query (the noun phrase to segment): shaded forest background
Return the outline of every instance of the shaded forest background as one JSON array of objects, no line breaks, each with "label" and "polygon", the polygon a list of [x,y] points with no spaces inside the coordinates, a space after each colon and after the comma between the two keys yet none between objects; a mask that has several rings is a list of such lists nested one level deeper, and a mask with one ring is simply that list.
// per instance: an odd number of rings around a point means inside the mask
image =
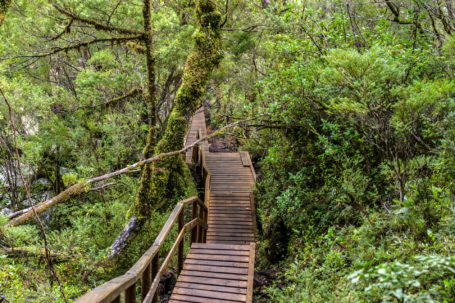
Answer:
[{"label": "shaded forest background", "polygon": [[[209,44],[218,38],[216,28],[208,43],[213,50],[201,63],[207,83],[204,95],[189,100],[180,93],[185,71],[198,43],[206,41],[199,28],[214,20],[202,18],[194,0],[155,1],[89,0],[31,1],[0,1],[0,161],[0,302],[59,302],[70,301],[126,270],[144,252],[163,225],[176,202],[197,192],[189,170],[175,158],[150,167],[153,181],[145,178],[148,165],[102,182],[43,212],[40,216],[53,262],[53,271],[43,255],[44,239],[40,224],[32,219],[16,226],[7,225],[16,212],[50,198],[73,185],[122,168],[161,151],[178,150],[183,142],[167,130],[204,103],[212,131],[240,119],[257,118],[234,128],[211,143],[220,150],[249,150],[259,178],[255,191],[259,232],[255,301],[261,302],[455,302],[455,226],[454,219],[455,141],[455,8],[450,0],[402,0],[369,2],[353,0],[297,1],[197,1],[219,10],[220,44]],[[139,219],[141,228],[117,257],[115,266],[105,261],[112,254],[111,245],[133,216]],[[141,205],[141,185],[163,181],[164,187],[157,186],[151,203]]]}]

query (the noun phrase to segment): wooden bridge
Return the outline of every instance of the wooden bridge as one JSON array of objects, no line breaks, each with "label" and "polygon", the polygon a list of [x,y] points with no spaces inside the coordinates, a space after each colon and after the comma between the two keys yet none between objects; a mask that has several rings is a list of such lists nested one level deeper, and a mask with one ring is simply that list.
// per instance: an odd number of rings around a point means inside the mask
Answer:
[{"label": "wooden bridge", "polygon": [[[161,277],[166,271],[175,253],[177,253],[177,282],[172,292],[169,302],[210,302],[217,303],[252,302],[255,250],[256,223],[254,201],[251,191],[256,179],[255,173],[248,152],[232,153],[212,153],[208,151],[208,143],[205,141],[185,154],[186,161],[197,164],[204,183],[204,201],[197,196],[178,202],[154,243],[128,272],[105,283],[80,298],[75,302],[158,302],[158,288]],[[199,138],[206,135],[206,127],[203,107],[195,113],[185,143],[189,146]],[[160,263],[160,251],[166,238],[170,235],[176,221],[178,234],[170,250]],[[185,236],[186,232],[191,233],[189,241],[189,250],[185,248]],[[191,206],[191,220],[185,224],[185,216],[189,216],[186,206]],[[139,297],[137,286],[141,280]]]}]

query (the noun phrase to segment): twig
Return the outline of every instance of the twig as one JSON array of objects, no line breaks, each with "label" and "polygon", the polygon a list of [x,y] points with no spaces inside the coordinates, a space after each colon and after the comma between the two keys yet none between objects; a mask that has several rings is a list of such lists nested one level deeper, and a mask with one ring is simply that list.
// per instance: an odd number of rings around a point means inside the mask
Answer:
[{"label": "twig", "polygon": [[95,191],[99,190],[104,189],[110,186],[116,185],[118,183],[112,182],[111,183],[107,183],[103,185],[93,188],[90,189],[90,191]]},{"label": "twig", "polygon": [[142,89],[138,88],[136,88],[131,90],[127,93],[121,96],[113,98],[105,102],[99,103],[99,104],[79,106],[71,110],[67,111],[67,113],[73,113],[81,109],[90,108],[94,108],[100,106],[109,106],[115,103],[117,103],[125,100],[129,98],[135,97],[141,93],[142,93]]},{"label": "twig", "polygon": [[144,33],[140,31],[136,30],[128,29],[114,26],[102,24],[95,20],[82,17],[73,13],[72,12],[60,7],[54,3],[52,3],[52,4],[56,10],[65,15],[77,21],[88,24],[93,26],[97,29],[99,30],[110,31],[115,31],[122,34],[139,35],[143,35]]}]

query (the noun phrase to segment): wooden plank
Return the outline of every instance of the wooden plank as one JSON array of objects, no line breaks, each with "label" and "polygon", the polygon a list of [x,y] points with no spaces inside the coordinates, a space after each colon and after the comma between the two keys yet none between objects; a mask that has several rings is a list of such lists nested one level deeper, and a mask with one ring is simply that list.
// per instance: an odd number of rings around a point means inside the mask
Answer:
[{"label": "wooden plank", "polygon": [[245,281],[235,280],[226,279],[208,278],[193,276],[180,275],[178,279],[179,282],[198,283],[206,285],[214,285],[238,288],[244,288],[246,289],[248,283],[245,279]]},{"label": "wooden plank", "polygon": [[248,262],[249,260],[249,256],[229,255],[212,254],[208,254],[194,253],[192,249],[188,255],[187,255],[186,259],[200,259],[205,260],[222,261],[243,262]]},{"label": "wooden plank", "polygon": [[188,259],[184,262],[187,264],[198,265],[205,265],[225,267],[246,268],[248,267],[248,263],[243,262],[221,261],[215,260],[217,261],[212,260],[198,259]]},{"label": "wooden plank", "polygon": [[249,251],[250,249],[249,245],[231,245],[217,244],[197,243],[193,243],[191,247],[192,248],[212,249],[215,250],[234,250],[245,251]]},{"label": "wooden plank", "polygon": [[212,237],[218,237],[216,236],[225,237],[249,237],[247,238],[253,237],[254,239],[254,232],[253,234],[252,230],[244,230],[224,231],[214,230],[208,232],[207,236]]},{"label": "wooden plank", "polygon": [[224,224],[221,222],[211,223],[209,230],[211,231],[220,228],[232,229],[239,230],[253,230],[253,226],[252,222],[241,222],[243,223],[238,222],[235,224],[231,222],[226,223],[228,224]]},{"label": "wooden plank", "polygon": [[249,219],[245,219],[245,218],[241,220],[239,219],[235,221],[232,220],[232,218],[220,218],[212,219],[214,218],[209,218],[208,222],[210,223],[208,224],[221,225],[234,224],[245,225],[250,226],[252,229],[253,225],[251,218]]},{"label": "wooden plank", "polygon": [[197,283],[177,282],[175,286],[175,287],[182,288],[187,288],[203,290],[214,291],[228,293],[246,294],[247,291],[246,288],[235,287],[231,287],[219,286],[201,283],[201,284]]},{"label": "wooden plank", "polygon": [[252,228],[246,229],[229,229],[222,228],[218,229],[212,229],[206,234],[209,235],[226,235],[238,233],[245,234],[251,236],[255,236]]},{"label": "wooden plank", "polygon": [[173,294],[177,294],[191,296],[196,297],[209,298],[211,303],[212,301],[213,303],[212,299],[225,300],[235,301],[240,302],[245,302],[246,300],[246,295],[240,294],[227,293],[215,291],[204,290],[184,288],[175,287],[173,291]]},{"label": "wooden plank", "polygon": [[223,273],[207,272],[192,270],[186,270],[184,269],[181,274],[181,276],[191,276],[209,278],[224,279],[228,280],[243,281],[247,281],[248,276],[244,274],[231,274]]},{"label": "wooden plank", "polygon": [[249,251],[229,250],[223,250],[203,249],[198,249],[192,248],[194,249],[191,249],[190,253],[198,254],[211,255],[216,255],[231,256],[229,255],[236,256],[249,256]]},{"label": "wooden plank", "polygon": [[204,303],[238,303],[239,301],[222,300],[216,299],[209,299],[202,297],[197,297],[185,295],[177,294],[173,294],[171,297],[172,300],[177,300],[185,302]]},{"label": "wooden plank", "polygon": [[250,240],[216,240],[210,239],[212,240],[207,240],[207,243],[227,244],[249,244],[253,242]]},{"label": "wooden plank", "polygon": [[217,242],[215,243],[227,241],[240,244],[254,242],[254,238],[253,236],[249,237],[223,237],[217,236],[209,237],[208,235],[207,240],[210,244],[211,243]]},{"label": "wooden plank", "polygon": [[248,268],[225,267],[223,267],[219,266],[215,267],[207,265],[199,265],[187,264],[185,261],[184,269],[205,272],[223,273],[232,274],[237,274],[246,275],[248,272]]},{"label": "wooden plank", "polygon": [[244,151],[242,151],[241,153],[240,151],[240,155],[243,166],[250,166],[250,164],[248,160],[248,153]]},{"label": "wooden plank", "polygon": [[209,221],[211,217],[212,219],[221,218],[227,218],[231,219],[235,218],[236,220],[233,221],[236,221],[238,219],[247,219],[251,220],[252,216],[250,212],[250,214],[239,214],[235,215],[231,213],[210,213],[209,216]]},{"label": "wooden plank", "polygon": [[211,213],[235,213],[239,212],[243,214],[243,213],[247,213],[251,214],[252,212],[252,210],[250,206],[238,204],[239,205],[232,205],[231,207],[227,206],[219,205],[215,205],[211,207]]}]

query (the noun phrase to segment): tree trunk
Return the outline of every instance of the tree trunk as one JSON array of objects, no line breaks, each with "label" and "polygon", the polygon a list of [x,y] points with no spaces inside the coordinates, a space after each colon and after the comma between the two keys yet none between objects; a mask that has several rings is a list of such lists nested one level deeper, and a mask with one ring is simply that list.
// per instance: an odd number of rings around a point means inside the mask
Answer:
[{"label": "tree trunk", "polygon": [[[222,49],[220,23],[221,15],[216,9],[215,3],[211,0],[199,0],[196,4],[196,18],[198,23],[196,31],[194,35],[195,41],[194,47],[192,52],[187,59],[182,79],[182,83],[176,95],[175,105],[169,117],[166,129],[163,136],[155,148],[155,154],[165,153],[173,150],[182,148],[184,144],[184,140],[189,124],[190,119],[194,114],[199,105],[205,91],[206,85],[214,68],[216,67],[222,58]],[[168,189],[180,189],[184,187],[184,170],[186,166],[181,156],[173,156],[153,163],[151,193],[149,200],[155,207],[164,204]]]},{"label": "tree trunk", "polygon": [[[220,23],[221,15],[216,9],[215,3],[211,0],[197,0],[196,7],[197,30],[194,34],[195,42],[193,50],[187,59],[182,79],[182,83],[177,92],[175,100],[175,105],[169,117],[167,126],[161,139],[157,144],[154,151],[155,155],[181,149],[184,144],[184,140],[189,124],[190,119],[198,107],[205,91],[206,85],[213,70],[218,64],[222,58],[222,48]],[[129,210],[127,215],[128,223],[111,247],[111,258],[118,256],[136,236],[148,218],[151,208],[158,208],[166,203],[166,198],[171,190],[185,190],[186,184],[184,169],[188,169],[180,155],[174,155],[145,166],[143,172],[137,198]],[[149,154],[154,138],[154,127],[149,133],[147,145],[144,152]]]}]

